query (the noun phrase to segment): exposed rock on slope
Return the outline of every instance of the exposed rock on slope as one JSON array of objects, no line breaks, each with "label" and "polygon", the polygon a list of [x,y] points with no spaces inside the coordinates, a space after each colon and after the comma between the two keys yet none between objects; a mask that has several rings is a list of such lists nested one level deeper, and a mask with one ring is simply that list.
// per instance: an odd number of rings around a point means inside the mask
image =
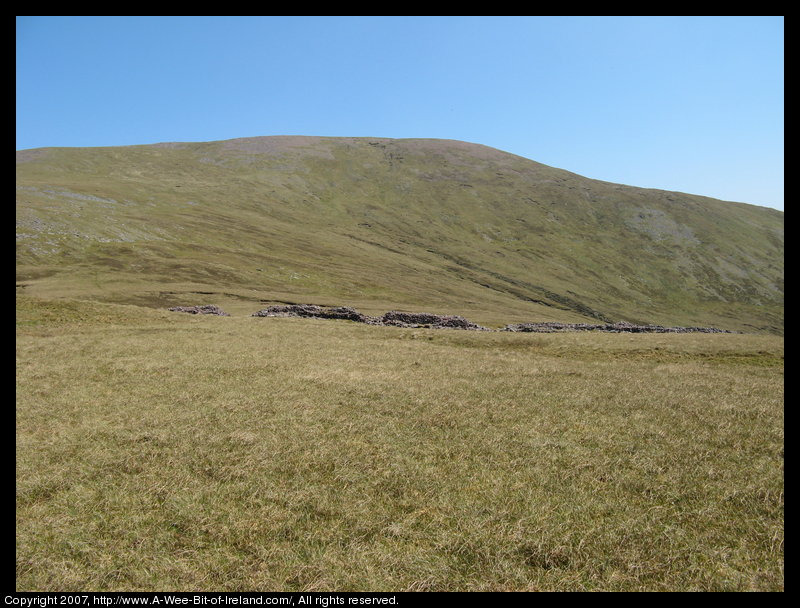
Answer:
[{"label": "exposed rock on slope", "polygon": [[[256,317],[299,317],[349,320],[366,324],[410,328],[453,329],[480,331],[491,331],[491,330],[471,322],[463,317],[455,315],[440,315],[423,312],[419,313],[395,311],[390,311],[379,317],[371,317],[349,307],[325,307],[314,305],[291,304],[270,306],[250,315]],[[618,333],[688,333],[692,332],[711,333],[731,333],[726,330],[709,327],[666,327],[658,325],[639,325],[623,322],[599,324],[576,324],[545,322],[541,323],[531,323],[509,324],[497,331],[547,333],[581,331],[596,331]]]},{"label": "exposed rock on slope", "polygon": [[408,313],[396,311],[391,311],[384,314],[379,320],[380,324],[385,325],[390,325],[402,327],[421,327],[458,329],[477,330],[486,330],[487,328],[482,327],[469,321],[463,317],[455,315],[439,315],[428,313]]},{"label": "exposed rock on slope", "polygon": [[305,317],[331,319],[344,319],[374,325],[419,328],[423,327],[479,330],[487,329],[470,322],[461,316],[453,315],[440,315],[429,313],[414,313],[395,311],[390,311],[379,317],[371,317],[349,307],[327,307],[305,304],[291,304],[270,306],[251,315],[258,317]]},{"label": "exposed rock on slope", "polygon": [[222,316],[231,316],[215,305],[203,305],[201,306],[180,306],[169,308],[170,311],[181,312],[192,314],[206,314]]},{"label": "exposed rock on slope", "polygon": [[600,324],[574,324],[546,322],[542,323],[532,323],[510,324],[505,326],[501,331],[521,332],[552,333],[574,331],[597,331],[617,333],[691,333],[695,332],[704,333],[732,333],[726,330],[709,327],[666,327],[658,325],[638,325],[624,322]]},{"label": "exposed rock on slope", "polygon": [[274,305],[261,310],[250,316],[263,317],[303,317],[350,320],[367,323],[374,321],[371,317],[366,316],[352,308],[346,307],[325,307],[307,304],[305,305],[289,304],[291,305]]}]

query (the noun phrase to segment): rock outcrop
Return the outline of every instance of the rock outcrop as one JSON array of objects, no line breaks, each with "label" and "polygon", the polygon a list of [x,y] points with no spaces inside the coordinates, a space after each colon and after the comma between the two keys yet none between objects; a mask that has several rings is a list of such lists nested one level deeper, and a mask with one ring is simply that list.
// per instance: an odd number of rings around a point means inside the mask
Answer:
[{"label": "rock outcrop", "polygon": [[213,305],[203,305],[201,306],[180,306],[169,308],[170,311],[181,312],[192,314],[208,314],[222,316],[231,316],[218,307]]}]

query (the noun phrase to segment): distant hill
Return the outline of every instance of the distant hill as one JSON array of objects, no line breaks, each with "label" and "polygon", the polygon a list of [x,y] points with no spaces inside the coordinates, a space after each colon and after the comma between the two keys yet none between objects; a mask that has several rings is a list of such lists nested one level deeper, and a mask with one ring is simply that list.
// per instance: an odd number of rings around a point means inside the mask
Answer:
[{"label": "distant hill", "polygon": [[481,145],[449,140],[278,136],[210,142],[95,148],[45,148],[17,152],[17,286],[27,293],[167,307],[188,304],[217,304],[234,313],[254,312],[267,302],[354,306],[368,313],[397,309],[462,315],[477,323],[618,321],[715,327],[743,331],[783,333],[784,214],[776,210],[676,192],[640,188],[594,180]]}]

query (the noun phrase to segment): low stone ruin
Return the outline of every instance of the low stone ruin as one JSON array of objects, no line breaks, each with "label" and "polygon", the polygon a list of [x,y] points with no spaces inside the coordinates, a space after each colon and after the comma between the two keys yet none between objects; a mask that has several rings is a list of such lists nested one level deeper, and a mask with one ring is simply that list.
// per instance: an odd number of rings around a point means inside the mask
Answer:
[{"label": "low stone ruin", "polygon": [[218,307],[213,305],[203,305],[201,306],[180,306],[169,308],[170,311],[179,312],[183,312],[193,314],[208,314],[222,316],[231,316]]},{"label": "low stone ruin", "polygon": [[428,313],[410,313],[395,311],[391,311],[384,314],[379,320],[379,324],[392,326],[418,328],[443,328],[473,330],[487,330],[487,328],[482,327],[469,321],[463,317],[455,315],[439,315]]},{"label": "low stone ruin", "polygon": [[411,313],[396,311],[390,311],[379,317],[371,317],[349,307],[326,307],[314,305],[291,304],[287,305],[272,305],[255,313],[251,316],[264,317],[303,317],[333,319],[342,319],[374,325],[379,325],[412,328],[441,328],[479,330],[487,329],[470,322],[462,317],[454,315],[439,315],[428,313]]},{"label": "low stone ruin", "polygon": [[334,319],[341,319],[367,323],[375,319],[365,315],[354,309],[349,307],[325,307],[314,305],[289,304],[291,305],[278,305],[270,306],[255,313],[250,316],[261,317],[304,317]]},{"label": "low stone ruin", "polygon": [[666,327],[658,325],[639,325],[623,322],[600,324],[545,322],[541,323],[531,323],[509,324],[499,331],[521,332],[550,333],[580,331],[598,331],[616,333],[684,333],[696,332],[703,333],[733,333],[727,330],[708,327]]},{"label": "low stone ruin", "polygon": [[[409,328],[458,329],[476,331],[494,331],[469,321],[463,317],[455,315],[440,315],[422,312],[417,313],[397,311],[388,311],[380,317],[368,316],[351,307],[339,306],[323,306],[308,304],[284,304],[269,306],[250,315],[256,317],[299,317],[346,320],[373,325]],[[550,333],[584,331],[595,331],[617,333],[734,333],[730,331],[709,327],[668,327],[657,325],[640,325],[624,322],[595,324],[585,323],[542,322],[509,324],[497,331],[518,332]],[[210,314],[222,316],[231,316],[212,304],[204,306],[174,307],[168,310],[196,314]]]}]

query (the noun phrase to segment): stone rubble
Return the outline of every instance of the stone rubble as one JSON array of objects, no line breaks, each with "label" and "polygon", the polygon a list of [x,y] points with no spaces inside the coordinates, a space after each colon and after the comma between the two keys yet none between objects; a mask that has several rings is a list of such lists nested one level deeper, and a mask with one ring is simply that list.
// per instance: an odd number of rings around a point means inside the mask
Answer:
[{"label": "stone rubble", "polygon": [[443,328],[486,331],[488,329],[475,324],[460,316],[454,315],[439,315],[428,313],[408,313],[397,311],[389,311],[382,316],[379,320],[379,324],[392,326],[418,328],[426,327],[438,329]]},{"label": "stone rubble", "polygon": [[509,324],[498,331],[550,333],[573,331],[599,331],[615,333],[688,333],[692,332],[707,333],[733,333],[727,330],[708,327],[666,327],[658,325],[639,325],[623,322],[600,324],[590,324],[580,323],[576,324],[553,322],[544,322],[542,323],[531,323]]},{"label": "stone rubble", "polygon": [[221,316],[230,316],[230,315],[214,305],[203,305],[201,306],[180,306],[169,308],[170,311],[190,313],[191,314],[209,314]]},{"label": "stone rubble", "polygon": [[[415,313],[396,311],[390,311],[379,317],[372,317],[365,315],[350,307],[327,307],[312,305],[289,304],[271,306],[252,314],[259,317],[304,317],[334,319],[344,319],[374,325],[410,328],[455,329],[478,331],[494,331],[469,321],[463,317],[455,315],[440,315],[429,313]],[[598,324],[576,323],[544,322],[509,324],[495,331],[549,333],[575,331],[596,331],[616,333],[733,333],[727,330],[708,327],[666,327],[658,325],[639,325],[623,322]]]},{"label": "stone rubble", "polygon": [[251,315],[258,317],[302,317],[351,320],[372,325],[379,325],[412,328],[444,328],[478,330],[487,330],[461,317],[454,315],[439,315],[428,313],[409,313],[397,311],[390,311],[379,317],[371,317],[349,307],[326,307],[314,305],[291,304],[270,306]]},{"label": "stone rubble", "polygon": [[350,320],[365,323],[369,322],[373,319],[352,308],[348,307],[324,307],[315,305],[311,305],[289,304],[291,305],[278,305],[270,306],[255,313],[250,316],[263,317],[303,317]]},{"label": "stone rubble", "polygon": [[[734,333],[730,331],[709,327],[668,327],[657,325],[640,325],[624,322],[598,324],[549,322],[508,324],[502,328],[494,330],[475,324],[458,315],[440,315],[422,312],[416,313],[397,311],[390,311],[379,317],[372,317],[346,306],[323,306],[308,304],[286,304],[269,306],[250,315],[256,317],[299,317],[346,320],[373,325],[409,328],[458,329],[476,331],[492,331],[550,333],[584,331],[595,331],[617,333]],[[231,316],[212,304],[203,306],[173,307],[168,310],[196,314],[210,314],[222,316]]]}]

